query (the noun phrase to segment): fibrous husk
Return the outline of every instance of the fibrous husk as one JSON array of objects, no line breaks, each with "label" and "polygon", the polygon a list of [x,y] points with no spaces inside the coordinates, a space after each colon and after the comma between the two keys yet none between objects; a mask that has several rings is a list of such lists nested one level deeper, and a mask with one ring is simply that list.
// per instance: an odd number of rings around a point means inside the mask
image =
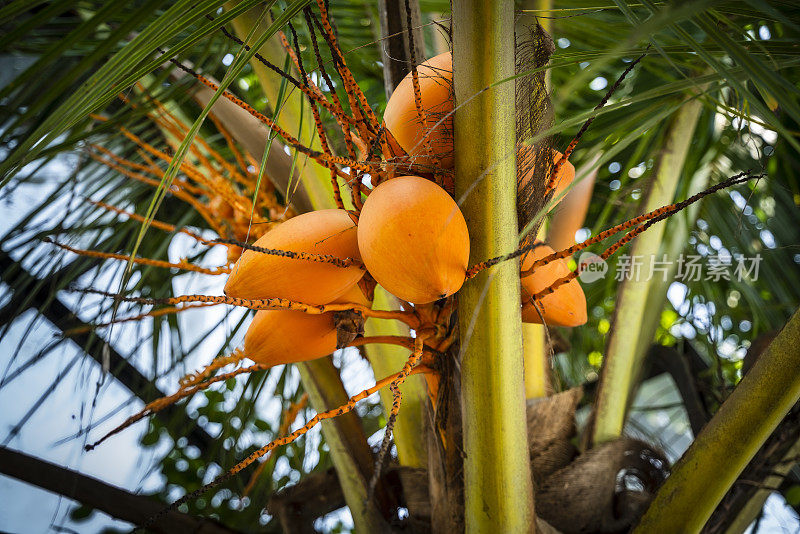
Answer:
[{"label": "fibrous husk", "polygon": [[[551,137],[545,137],[532,141],[553,124],[553,114],[549,94],[547,90],[545,71],[529,72],[546,65],[555,48],[553,41],[549,34],[538,24],[529,26],[517,24],[515,33],[516,79],[515,83],[516,103],[516,136],[518,153],[523,149],[525,157],[518,161],[517,175],[518,183],[525,180],[524,186],[519,188],[517,200],[517,208],[519,228],[523,229],[543,207],[551,196],[545,188],[553,163],[553,159],[551,150],[553,142]],[[539,224],[530,229],[529,235],[536,235]]]},{"label": "fibrous husk", "polygon": [[[364,330],[365,318],[362,313],[356,310],[344,310],[333,313],[334,322],[337,332],[337,350],[345,347],[359,336],[364,334]],[[369,307],[372,305],[372,300],[367,298],[362,289],[362,285],[360,281],[333,302],[335,303],[344,303],[357,304]]]},{"label": "fibrous husk", "polygon": [[531,468],[534,481],[537,486],[556,471],[568,465],[577,454],[577,450],[571,441],[576,432],[575,423],[575,411],[583,395],[583,388],[578,387],[544,398],[527,399],[527,422]]},{"label": "fibrous husk", "polygon": [[660,450],[640,440],[624,437],[618,440],[600,445],[580,455],[570,464],[551,475],[540,486],[536,494],[536,513],[553,526],[566,534],[591,533],[626,533],[636,523],[652,501],[656,491],[668,475],[668,461]]},{"label": "fibrous husk", "polygon": [[347,346],[359,336],[364,334],[364,327],[365,319],[360,312],[353,310],[345,310],[332,313],[337,334],[337,350]]}]

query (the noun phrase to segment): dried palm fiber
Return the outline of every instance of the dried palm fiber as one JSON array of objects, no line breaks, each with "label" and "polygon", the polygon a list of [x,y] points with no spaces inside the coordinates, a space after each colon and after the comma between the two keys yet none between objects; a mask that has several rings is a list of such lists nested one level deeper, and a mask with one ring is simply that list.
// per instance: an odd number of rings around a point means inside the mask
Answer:
[{"label": "dried palm fiber", "polygon": [[542,484],[550,475],[569,464],[577,454],[577,450],[571,441],[576,432],[575,423],[575,411],[583,395],[583,387],[578,387],[546,397],[527,399],[527,423],[529,439],[529,449],[532,473],[536,486]]},{"label": "dried palm fiber", "polygon": [[[518,223],[520,229],[524,228],[552,197],[552,193],[545,189],[553,165],[552,140],[549,136],[533,141],[541,132],[551,127],[553,123],[553,112],[545,80],[545,69],[519,76],[515,81],[516,135],[518,162],[517,175],[518,181],[527,180],[518,191],[517,202]],[[554,50],[553,39],[538,23],[531,26],[517,23],[515,33],[516,65],[515,70],[517,75],[546,66]],[[530,230],[529,235],[536,236],[540,223]]]},{"label": "dried palm fiber", "polygon": [[[337,348],[343,348],[353,341],[360,335],[364,334],[365,317],[360,312],[353,310],[343,310],[341,311],[333,312],[333,320],[336,328],[337,338]],[[351,303],[358,304],[369,307],[372,305],[372,300],[367,298],[359,284],[355,284],[341,296],[334,301],[336,303]]]},{"label": "dried palm fiber", "polygon": [[551,475],[540,486],[536,494],[536,510],[538,515],[564,534],[595,533],[625,533],[639,520],[668,474],[668,461],[660,450],[642,441],[626,437],[614,441],[605,443],[580,455],[570,464]]}]

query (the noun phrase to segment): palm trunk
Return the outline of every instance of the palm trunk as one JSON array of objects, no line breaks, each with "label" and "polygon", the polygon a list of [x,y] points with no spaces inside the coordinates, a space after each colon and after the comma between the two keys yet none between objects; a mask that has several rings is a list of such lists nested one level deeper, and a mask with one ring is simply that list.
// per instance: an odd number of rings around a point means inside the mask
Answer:
[{"label": "palm trunk", "polygon": [[[533,528],[533,494],[528,456],[520,309],[519,267],[516,261],[499,264],[466,283],[459,295],[459,313],[462,359],[461,365],[464,462],[465,523],[467,532],[530,532]],[[490,85],[514,74],[514,22],[513,3],[509,1],[461,0],[453,4],[454,84],[457,108],[454,120],[456,155],[456,197],[460,202],[470,231],[471,245],[470,262],[476,262],[513,250],[517,243],[514,84],[503,83],[487,90]]]},{"label": "palm trunk", "polygon": [[[357,532],[384,532],[388,527],[380,511],[378,503],[383,498],[386,508],[390,507],[382,486],[377,487],[375,497],[369,496],[368,487],[374,468],[374,456],[368,445],[361,422],[355,413],[351,412],[355,417],[346,418],[342,416],[322,422],[322,433],[330,452],[344,497],[353,518],[355,528]],[[341,381],[338,371],[329,357],[298,365],[303,387],[309,394],[309,400],[317,412],[343,405],[347,402],[348,396]]]}]

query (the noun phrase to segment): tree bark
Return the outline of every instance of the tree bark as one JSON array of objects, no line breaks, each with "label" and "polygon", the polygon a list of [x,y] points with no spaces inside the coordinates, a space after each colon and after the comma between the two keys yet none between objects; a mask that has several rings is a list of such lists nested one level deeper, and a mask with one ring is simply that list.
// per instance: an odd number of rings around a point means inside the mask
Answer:
[{"label": "tree bark", "polygon": [[[387,101],[396,87],[410,71],[412,66],[412,61],[418,64],[424,60],[424,43],[421,25],[421,14],[419,3],[415,0],[379,0],[378,5],[381,27],[381,40],[379,44],[383,64],[384,80]],[[410,15],[413,31],[413,60],[408,35],[409,28],[407,21]]]}]

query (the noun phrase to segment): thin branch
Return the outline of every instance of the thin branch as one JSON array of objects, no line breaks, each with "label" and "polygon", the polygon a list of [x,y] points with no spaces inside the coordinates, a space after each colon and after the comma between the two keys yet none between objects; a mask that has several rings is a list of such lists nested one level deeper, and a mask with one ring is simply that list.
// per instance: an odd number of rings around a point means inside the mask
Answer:
[{"label": "thin branch", "polygon": [[[57,465],[4,447],[0,447],[0,473],[64,496],[106,513],[115,518],[139,525],[162,509],[163,504],[146,496],[134,494],[96,479]],[[166,534],[196,532],[211,534],[231,534],[237,532],[209,518],[194,517],[177,511],[171,511],[161,516],[149,527],[152,531]]]}]

